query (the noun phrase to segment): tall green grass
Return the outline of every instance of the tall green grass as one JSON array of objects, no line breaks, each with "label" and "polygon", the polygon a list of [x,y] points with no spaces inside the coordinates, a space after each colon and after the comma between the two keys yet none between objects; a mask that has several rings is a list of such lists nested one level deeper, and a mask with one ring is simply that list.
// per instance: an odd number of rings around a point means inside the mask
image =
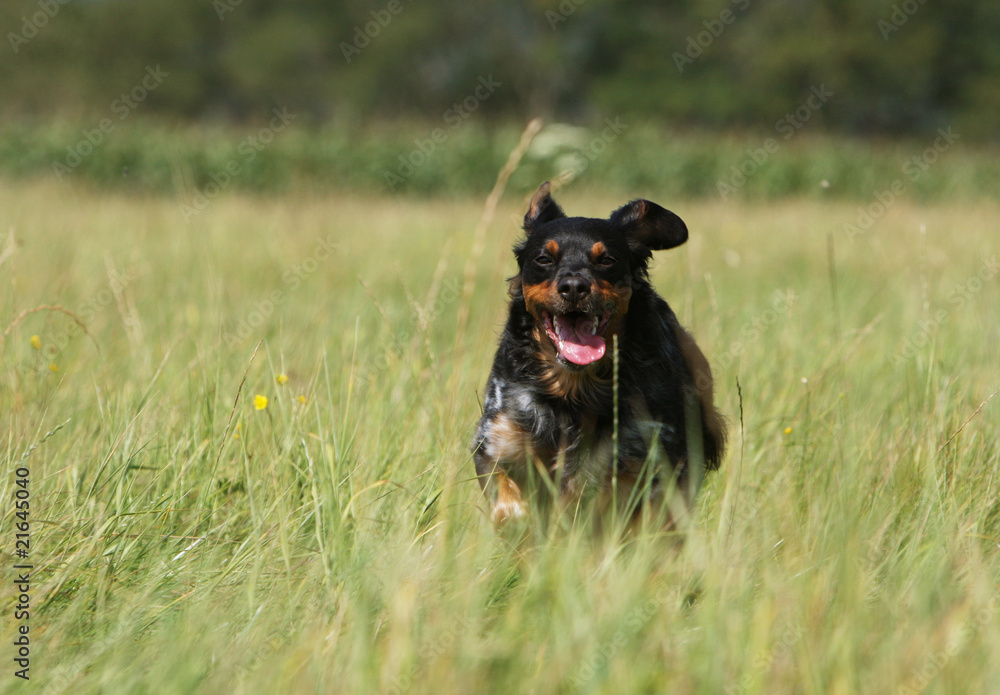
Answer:
[{"label": "tall green grass", "polygon": [[[480,206],[476,199],[302,193],[256,198],[228,191],[186,222],[178,199],[9,180],[0,191],[2,306],[3,539],[12,548],[14,468],[31,469],[31,684],[13,678],[13,582],[3,583],[0,690],[79,693],[358,692],[987,693],[999,682],[1000,397],[977,409],[1000,387],[998,277],[988,271],[998,250],[995,203],[919,205],[900,199],[866,231],[850,241],[841,226],[856,219],[857,204],[817,200],[773,204],[701,202],[638,186],[629,195],[645,195],[680,213],[693,233],[685,247],[657,255],[652,278],[714,363],[720,407],[730,422],[731,448],[722,469],[708,479],[683,547],[649,531],[618,542],[569,524],[526,542],[490,529],[467,447],[503,313],[520,197],[505,198],[474,274],[468,327],[457,332],[463,278]],[[573,187],[558,196],[570,213],[605,215],[623,200]],[[62,311],[22,311],[58,303],[84,321],[92,340]]]}]

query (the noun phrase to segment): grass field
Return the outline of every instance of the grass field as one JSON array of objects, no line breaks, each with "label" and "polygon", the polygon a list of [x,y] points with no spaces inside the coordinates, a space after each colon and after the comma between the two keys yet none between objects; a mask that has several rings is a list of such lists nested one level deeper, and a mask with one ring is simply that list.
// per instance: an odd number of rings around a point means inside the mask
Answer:
[{"label": "grass field", "polygon": [[[858,203],[809,200],[763,203],[665,199],[653,190],[633,190],[680,213],[692,231],[690,243],[655,259],[653,282],[695,334],[716,370],[718,402],[730,424],[731,447],[720,472],[709,478],[683,547],[648,532],[619,543],[570,526],[520,545],[489,527],[467,448],[505,306],[505,283],[524,200],[506,196],[480,250],[473,247],[482,201],[288,193],[269,198],[224,194],[186,222],[176,199],[9,180],[0,189],[0,330],[3,549],[0,691],[103,693],[990,693],[1000,684],[1000,396],[978,409],[1000,386],[1000,283],[996,201],[918,204],[899,198],[870,224],[859,224]],[[27,469],[30,498],[30,619],[16,621],[15,550],[17,469]],[[624,200],[570,189],[558,196],[570,213],[604,216]],[[15,678],[15,630],[30,627],[30,683]]]}]

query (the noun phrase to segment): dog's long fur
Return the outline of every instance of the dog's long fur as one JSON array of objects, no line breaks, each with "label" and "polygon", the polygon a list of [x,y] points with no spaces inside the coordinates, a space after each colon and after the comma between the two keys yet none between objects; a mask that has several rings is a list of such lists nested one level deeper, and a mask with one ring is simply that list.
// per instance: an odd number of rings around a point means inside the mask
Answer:
[{"label": "dog's long fur", "polygon": [[[608,219],[568,218],[551,197],[548,182],[533,197],[523,223],[527,237],[514,249],[519,271],[509,282],[509,314],[486,387],[484,411],[472,443],[477,474],[491,502],[491,517],[496,524],[527,514],[529,503],[524,491],[533,470],[548,479],[538,488],[543,499],[553,489],[564,503],[594,494],[605,499],[615,478],[619,500],[660,500],[673,481],[689,503],[695,493],[702,469],[716,469],[723,454],[725,427],[713,403],[713,383],[709,364],[691,336],[648,282],[647,266],[653,250],[676,247],[687,239],[687,228],[678,216],[649,201],[636,200],[615,211]],[[606,348],[600,359],[591,347],[574,362],[563,341],[599,345],[596,339],[581,338],[592,331],[602,334]],[[617,337],[619,418],[616,462],[614,444],[613,346]]]}]

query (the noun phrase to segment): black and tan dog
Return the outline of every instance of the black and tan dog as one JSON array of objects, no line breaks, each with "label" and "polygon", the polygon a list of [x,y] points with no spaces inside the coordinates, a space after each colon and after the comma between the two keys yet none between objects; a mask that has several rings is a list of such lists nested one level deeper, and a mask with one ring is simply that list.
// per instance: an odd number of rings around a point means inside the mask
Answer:
[{"label": "black and tan dog", "polygon": [[[652,251],[676,247],[687,240],[687,228],[678,216],[651,202],[638,199],[613,212],[609,219],[568,218],[551,197],[548,182],[535,193],[524,220],[525,239],[514,248],[519,271],[510,281],[509,315],[486,387],[484,411],[472,444],[477,475],[491,502],[491,517],[496,524],[528,513],[527,485],[533,478],[543,499],[557,497],[565,504],[592,497],[610,502],[612,488],[619,505],[634,517],[644,501],[662,502],[668,489],[679,490],[681,499],[691,502],[704,470],[717,469],[724,447],[725,428],[713,404],[712,376],[706,359],[664,300],[649,285],[647,270]],[[614,343],[618,348],[617,395],[615,388]],[[614,403],[618,402],[618,422],[615,428]]]}]

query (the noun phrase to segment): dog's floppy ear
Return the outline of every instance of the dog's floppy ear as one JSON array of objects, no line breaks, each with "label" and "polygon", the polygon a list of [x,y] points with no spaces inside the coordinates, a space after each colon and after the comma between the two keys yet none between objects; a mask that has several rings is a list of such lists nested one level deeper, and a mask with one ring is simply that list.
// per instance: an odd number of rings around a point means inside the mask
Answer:
[{"label": "dog's floppy ear", "polygon": [[688,239],[688,231],[684,222],[675,214],[650,201],[639,199],[631,202],[612,213],[609,221],[620,227],[628,240],[640,244],[650,250],[663,250],[682,245]]},{"label": "dog's floppy ear", "polygon": [[540,226],[550,221],[565,217],[565,214],[550,196],[551,186],[550,182],[546,181],[539,188],[533,197],[526,212],[523,225],[525,230],[529,235]]}]

